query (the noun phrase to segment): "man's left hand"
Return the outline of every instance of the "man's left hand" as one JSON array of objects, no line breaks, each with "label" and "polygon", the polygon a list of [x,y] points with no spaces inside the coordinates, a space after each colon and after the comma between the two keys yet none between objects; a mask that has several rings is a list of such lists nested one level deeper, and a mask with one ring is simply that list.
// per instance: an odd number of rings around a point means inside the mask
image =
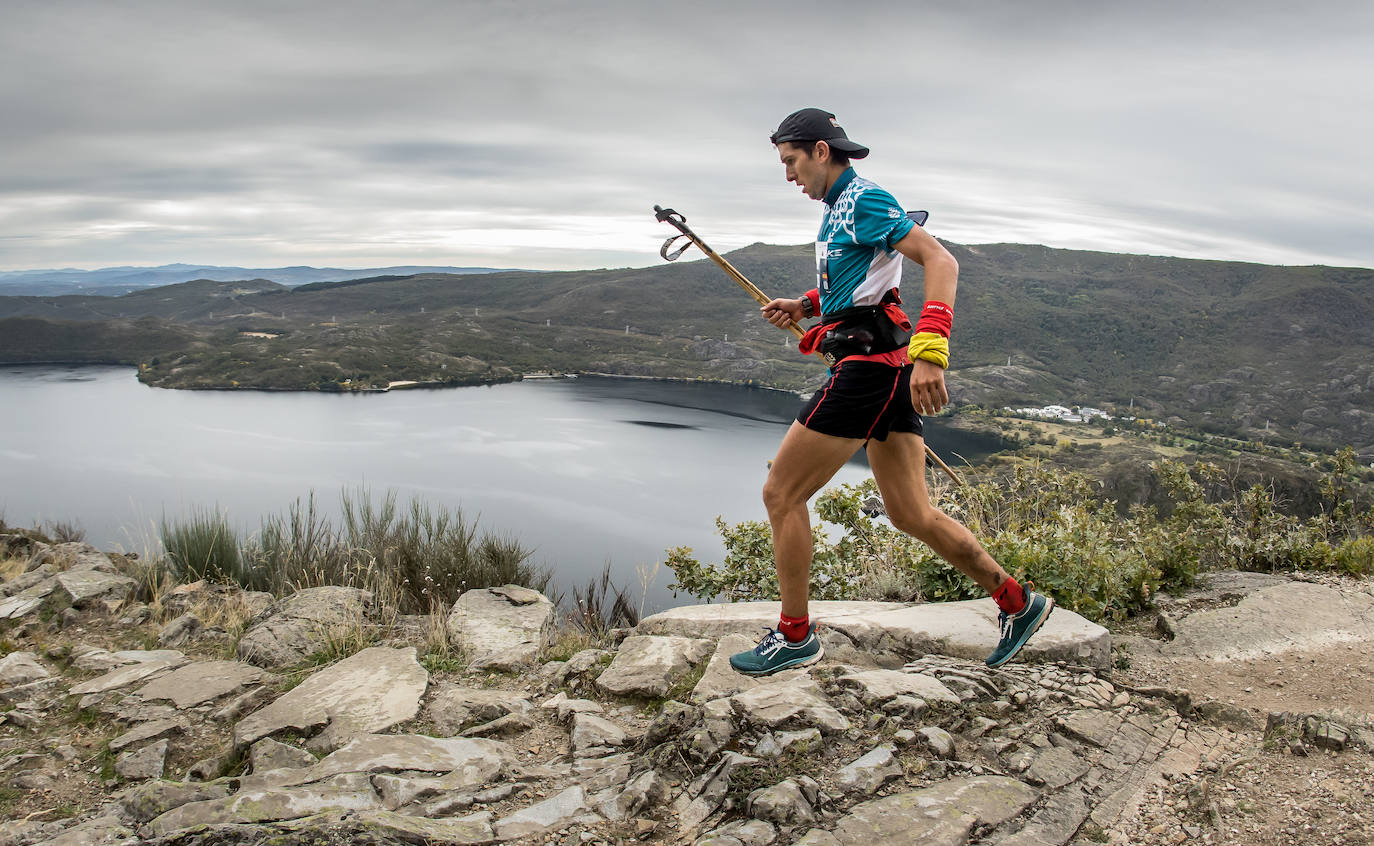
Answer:
[{"label": "man's left hand", "polygon": [[912,405],[919,414],[932,415],[948,404],[949,400],[942,368],[932,363],[919,359],[914,362],[910,385]]}]

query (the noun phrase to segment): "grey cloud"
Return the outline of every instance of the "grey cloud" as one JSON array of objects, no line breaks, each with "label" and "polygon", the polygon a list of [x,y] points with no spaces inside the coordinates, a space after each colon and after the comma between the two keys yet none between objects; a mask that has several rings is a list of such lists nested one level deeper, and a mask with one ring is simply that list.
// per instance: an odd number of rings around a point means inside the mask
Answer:
[{"label": "grey cloud", "polygon": [[[671,6],[633,2],[85,3],[9,2],[0,43],[0,239],[0,267],[182,260],[264,265],[275,261],[474,263],[502,254],[562,266],[656,262],[649,206],[658,201],[686,210],[721,250],[759,240],[799,243],[812,234],[819,209],[786,184],[766,136],[781,116],[801,105],[825,105],[875,154],[860,165],[909,205],[931,208],[935,234],[966,242],[1038,240],[1056,245],[1287,261],[1374,262],[1366,230],[1374,187],[1360,140],[1374,133],[1374,70],[1362,37],[1374,20],[1367,4],[1250,2],[1126,4],[1038,3],[832,5],[811,0]],[[565,247],[530,247],[530,231]],[[574,235],[594,231],[599,244],[587,247]],[[511,244],[488,243],[510,231]]]}]

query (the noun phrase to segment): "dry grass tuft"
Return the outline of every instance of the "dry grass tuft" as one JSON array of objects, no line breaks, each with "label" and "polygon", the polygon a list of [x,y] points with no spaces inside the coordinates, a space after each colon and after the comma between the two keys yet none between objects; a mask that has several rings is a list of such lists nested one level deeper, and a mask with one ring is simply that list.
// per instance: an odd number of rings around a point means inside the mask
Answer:
[{"label": "dry grass tuft", "polygon": [[193,605],[190,612],[196,616],[207,628],[220,628],[227,632],[232,643],[236,644],[255,613],[242,593],[236,592],[228,595],[211,595]]},{"label": "dry grass tuft", "polygon": [[5,558],[0,560],[0,580],[8,581],[24,573],[27,563],[27,559],[15,558]]},{"label": "dry grass tuft", "polygon": [[566,661],[574,655],[586,649],[598,649],[605,648],[609,642],[609,638],[592,634],[575,625],[570,625],[561,628],[554,641],[543,649],[540,661]]}]

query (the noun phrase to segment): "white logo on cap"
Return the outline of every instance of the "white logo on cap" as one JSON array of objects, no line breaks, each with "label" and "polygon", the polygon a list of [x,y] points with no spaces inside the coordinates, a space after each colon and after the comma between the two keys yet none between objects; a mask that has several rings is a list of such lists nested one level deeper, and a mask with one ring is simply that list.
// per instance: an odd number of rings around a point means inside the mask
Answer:
[{"label": "white logo on cap", "polygon": [[832,126],[838,128],[838,124],[836,118],[832,117],[828,119]]}]

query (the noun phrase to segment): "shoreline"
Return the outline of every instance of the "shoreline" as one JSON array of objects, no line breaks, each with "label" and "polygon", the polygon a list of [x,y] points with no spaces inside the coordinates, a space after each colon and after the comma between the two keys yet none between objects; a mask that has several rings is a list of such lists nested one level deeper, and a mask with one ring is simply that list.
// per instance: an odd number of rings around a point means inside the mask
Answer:
[{"label": "shoreline", "polygon": [[[696,383],[729,386],[781,393],[804,399],[812,393],[810,389],[793,390],[773,386],[702,377],[649,376],[577,370],[555,373],[536,371],[461,383],[448,383],[440,381],[395,380],[386,387],[341,387],[336,390],[305,387],[297,388],[289,387],[222,385],[168,386],[139,381],[148,387],[162,390],[209,391],[248,391],[282,393],[357,394],[366,393],[387,393],[400,390],[441,390],[455,388],[485,387],[523,381],[556,381],[587,377],[596,377],[623,380],[692,384]],[[0,368],[11,369],[42,367],[58,367],[81,368],[85,367],[128,368],[134,370],[136,375],[142,372],[137,365],[118,362],[87,362],[52,361],[0,363]]]}]

